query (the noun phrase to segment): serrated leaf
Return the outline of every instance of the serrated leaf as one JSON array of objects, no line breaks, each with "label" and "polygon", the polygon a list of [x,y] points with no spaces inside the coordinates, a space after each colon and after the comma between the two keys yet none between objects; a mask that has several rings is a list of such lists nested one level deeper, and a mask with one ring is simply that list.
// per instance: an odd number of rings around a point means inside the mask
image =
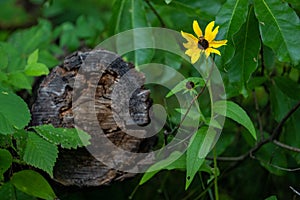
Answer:
[{"label": "serrated leaf", "polygon": [[35,51],[30,54],[27,60],[27,64],[37,63],[38,60],[39,50],[40,49],[36,49]]},{"label": "serrated leaf", "polygon": [[12,156],[8,150],[4,149],[0,149],[0,181],[4,179],[3,178],[2,176],[5,171],[10,168],[10,167],[12,163]]},{"label": "serrated leaf", "polygon": [[195,86],[194,87],[192,90],[194,90],[194,88],[196,88],[200,86],[202,86],[202,88],[205,84],[205,82],[202,78],[198,77],[190,77],[186,79],[177,84],[166,96],[166,98],[167,98],[181,91],[188,91],[187,87],[186,86],[187,82],[193,82]]},{"label": "serrated leaf", "polygon": [[[257,139],[256,135],[256,131],[254,126],[251,120],[243,108],[242,108],[237,104],[231,101],[219,101],[215,103],[213,108],[215,112],[219,114],[227,117],[235,121],[245,127],[250,133],[255,140]],[[225,103],[227,108],[223,107],[225,106]]]},{"label": "serrated leaf", "polygon": [[171,153],[169,157],[156,163],[151,166],[143,176],[139,183],[140,186],[149,180],[156,174],[161,170],[165,169],[169,170],[176,169],[184,169],[186,166],[186,156],[180,152],[176,151],[175,151]]},{"label": "serrated leaf", "polygon": [[265,199],[266,200],[277,200],[277,197],[274,195],[271,196]]},{"label": "serrated leaf", "polygon": [[199,152],[203,143],[207,131],[207,127],[201,127],[193,136],[190,141],[187,151],[186,166],[187,171],[186,172],[186,180],[185,189],[188,189],[189,185],[191,184],[193,180],[195,175],[198,171],[205,160],[205,158],[199,158]]},{"label": "serrated leaf", "polygon": [[277,56],[280,61],[285,62],[291,62],[297,65],[300,60],[300,48],[299,50],[300,42],[300,22],[299,18],[294,10],[287,3],[280,0],[255,0],[254,3],[255,12],[259,22],[260,31],[262,40],[265,45],[273,49]]},{"label": "serrated leaf", "polygon": [[300,100],[300,85],[297,83],[286,77],[274,77],[275,83],[281,91],[282,92],[290,98],[296,100]]},{"label": "serrated leaf", "polygon": [[113,6],[113,13],[110,24],[115,24],[110,31],[112,35],[128,30],[133,29],[131,34],[125,37],[118,38],[117,43],[117,52],[122,51],[122,49],[131,50],[135,52],[126,54],[127,59],[132,62],[137,66],[143,64],[149,63],[153,56],[154,52],[152,49],[139,49],[144,46],[149,46],[148,44],[153,43],[152,39],[152,35],[147,31],[142,31],[135,28],[148,27],[148,21],[146,16],[146,12],[144,4],[144,1],[136,0],[121,0],[115,2]]},{"label": "serrated leaf", "polygon": [[29,76],[36,76],[47,75],[49,72],[49,70],[45,64],[41,63],[29,63],[31,64],[27,64],[25,68],[25,74]]},{"label": "serrated leaf", "polygon": [[36,172],[32,170],[24,170],[13,174],[11,179],[11,183],[19,190],[23,192],[32,196],[48,200],[53,200],[57,197],[56,196],[53,190],[45,178],[37,172]]},{"label": "serrated leaf", "polygon": [[248,0],[228,0],[222,7],[217,16],[216,17],[216,24],[220,26],[218,35],[217,37],[221,39],[226,39],[228,40],[227,45],[223,47],[222,55],[220,59],[221,59],[222,63],[225,64],[230,61],[230,60],[233,56],[235,51],[233,39],[233,35],[239,31],[241,27],[245,22],[247,17],[248,9]]},{"label": "serrated leaf", "polygon": [[43,125],[39,126],[33,127],[34,129],[37,133],[48,141],[56,145],[61,145],[61,147],[68,149],[86,146],[90,144],[89,140],[91,139],[90,135],[83,131],[79,129],[71,128],[70,129],[64,128],[56,128],[51,125]]},{"label": "serrated leaf", "polygon": [[53,168],[55,163],[58,156],[58,150],[57,146],[45,140],[35,133],[31,132],[28,132],[28,135],[26,147],[24,153],[23,160],[27,163],[33,166],[41,169],[48,173],[52,178],[53,175]]},{"label": "serrated leaf", "polygon": [[26,103],[18,96],[11,92],[7,92],[0,89],[0,134],[10,134],[16,129],[22,129],[29,123],[30,119],[31,119],[29,110]]},{"label": "serrated leaf", "polygon": [[242,26],[239,32],[234,35],[234,44],[236,48],[235,54],[231,61],[229,65],[228,72],[229,80],[232,82],[238,82],[240,87],[239,89],[241,94],[247,95],[246,93],[247,83],[250,78],[252,74],[256,69],[258,65],[258,57],[260,49],[260,39],[259,35],[258,24],[253,12],[253,8],[252,6],[247,17],[246,23]]}]

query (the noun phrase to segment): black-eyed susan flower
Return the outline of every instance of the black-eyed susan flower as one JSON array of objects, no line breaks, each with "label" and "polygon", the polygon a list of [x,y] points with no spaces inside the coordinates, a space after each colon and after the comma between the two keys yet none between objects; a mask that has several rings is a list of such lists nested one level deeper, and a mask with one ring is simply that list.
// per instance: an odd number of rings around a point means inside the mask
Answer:
[{"label": "black-eyed susan flower", "polygon": [[215,49],[227,44],[227,40],[223,40],[217,41],[214,40],[217,34],[218,34],[219,26],[218,26],[214,28],[215,22],[213,21],[208,24],[205,29],[205,34],[203,35],[201,28],[200,28],[198,23],[195,19],[193,22],[193,29],[197,37],[191,34],[181,31],[181,35],[187,40],[187,43],[183,43],[183,44],[186,49],[185,54],[186,54],[191,57],[191,63],[193,64],[199,59],[201,54],[205,53],[207,59],[211,53],[215,53],[216,54],[221,55],[219,50]]}]

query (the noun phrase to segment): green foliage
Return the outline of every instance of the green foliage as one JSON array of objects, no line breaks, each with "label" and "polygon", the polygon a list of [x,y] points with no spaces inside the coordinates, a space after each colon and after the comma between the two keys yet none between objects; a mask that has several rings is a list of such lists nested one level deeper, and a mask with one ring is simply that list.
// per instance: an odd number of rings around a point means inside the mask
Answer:
[{"label": "green foliage", "polygon": [[27,163],[31,165],[41,169],[48,173],[51,177],[53,176],[52,172],[56,160],[58,156],[58,150],[57,146],[45,140],[36,134],[32,132],[28,132],[26,147],[24,151],[24,153],[23,160]]},{"label": "green foliage", "polygon": [[195,174],[199,171],[199,169],[205,160],[204,158],[200,158],[199,156],[199,152],[203,144],[207,130],[207,127],[202,127],[195,133],[191,139],[189,144],[189,148],[187,149],[186,166],[186,171],[187,169],[186,176],[186,189],[188,188],[194,178]]},{"label": "green foliage", "polygon": [[0,134],[11,134],[17,129],[22,129],[29,123],[30,119],[30,115],[29,110],[25,102],[18,96],[11,92],[7,92],[3,90],[0,89]]},{"label": "green foliage", "polygon": [[0,149],[0,181],[3,181],[3,173],[6,172],[7,169],[9,169],[12,163],[12,156],[8,150],[4,149]]},{"label": "green foliage", "polygon": [[291,62],[296,65],[300,62],[299,48],[296,47],[300,45],[300,22],[299,18],[293,9],[290,8],[287,3],[283,3],[277,0],[268,0],[270,1],[262,0],[254,0],[254,6],[256,15],[259,21],[259,26],[262,39],[263,43],[273,49],[277,56],[280,61],[285,62]]},{"label": "green foliage", "polygon": [[32,196],[48,200],[52,200],[56,198],[56,196],[53,190],[49,184],[44,177],[37,172],[30,170],[24,170],[14,174],[11,179],[11,183],[19,190],[23,192]]},{"label": "green foliage", "polygon": [[74,129],[55,128],[51,125],[43,125],[39,126],[33,127],[36,132],[42,137],[46,140],[53,144],[58,145],[60,145],[62,148],[71,149],[71,148],[76,149],[77,147],[81,147],[86,146],[90,144],[89,139],[90,141],[91,136],[79,129]]},{"label": "green foliage", "polygon": [[227,117],[231,119],[244,126],[250,133],[255,140],[257,139],[256,132],[256,131],[253,124],[251,120],[245,111],[237,104],[233,102],[229,101],[223,102],[224,101],[219,101],[214,104],[214,111],[219,114]]},{"label": "green foliage", "polygon": [[[126,41],[120,47],[132,47],[137,50],[121,56],[138,66],[147,63],[158,63],[167,65],[179,72],[185,77],[181,82],[174,81],[175,75],[170,70],[151,68],[143,69],[144,74],[150,73],[152,79],[175,87],[168,89],[149,85],[154,104],[162,104],[166,109],[168,119],[162,130],[165,134],[158,134],[159,142],[155,148],[159,148],[172,139],[182,118],[186,114],[185,122],[199,120],[200,126],[193,136],[182,144],[188,147],[186,152],[171,152],[168,158],[153,165],[143,175],[141,180],[134,179],[124,183],[115,184],[94,193],[88,192],[87,196],[91,198],[111,198],[112,193],[120,199],[129,197],[139,199],[219,199],[257,199],[295,199],[293,191],[288,188],[286,183],[297,186],[297,170],[300,163],[300,155],[297,151],[300,147],[299,125],[300,113],[297,107],[300,100],[300,64],[300,23],[299,19],[300,5],[298,0],[214,0],[210,1],[178,0],[155,0],[151,1],[129,0],[114,1],[94,0],[79,0],[75,3],[70,0],[51,1],[33,0],[27,1],[5,0],[0,2],[1,11],[0,16],[0,199],[54,199],[56,196],[44,177],[36,172],[26,170],[18,171],[29,167],[47,172],[44,176],[52,175],[59,148],[72,149],[89,145],[90,136],[80,130],[74,129],[55,128],[51,125],[29,127],[30,115],[29,110],[37,84],[36,77],[45,75],[67,55],[73,51],[95,47],[102,41],[114,35],[131,29],[145,27],[162,27],[192,33],[192,21],[197,20],[202,28],[214,20],[219,29],[216,40],[228,39],[227,45],[220,48],[221,56],[212,57],[220,71],[226,90],[226,96],[221,96],[221,101],[212,104],[209,86],[194,68],[179,56],[162,50],[140,49],[141,44],[150,44],[154,42],[148,33],[132,36],[133,43]],[[181,109],[174,94],[180,93],[195,98],[203,88],[204,92],[193,102],[187,101],[186,104],[199,105],[199,109]],[[219,115],[229,118],[225,123],[220,137],[215,146],[214,155],[210,152],[218,131],[222,128],[219,121],[214,118]],[[184,50],[182,42],[164,36],[163,44]],[[81,189],[75,194],[63,194],[61,199],[86,199]],[[278,146],[278,142],[287,145],[290,149]],[[141,188],[134,190],[138,180]],[[61,188],[57,186],[56,191],[60,194]],[[107,196],[103,196],[105,190],[109,191]],[[188,82],[195,83],[192,88]],[[211,125],[208,132],[206,125]]]}]

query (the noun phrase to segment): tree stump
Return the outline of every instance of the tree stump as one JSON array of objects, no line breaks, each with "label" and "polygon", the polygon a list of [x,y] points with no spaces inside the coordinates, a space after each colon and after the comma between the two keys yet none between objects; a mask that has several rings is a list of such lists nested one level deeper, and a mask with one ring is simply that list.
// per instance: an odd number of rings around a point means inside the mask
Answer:
[{"label": "tree stump", "polygon": [[[112,108],[112,93],[114,85],[119,82],[123,75],[130,71],[134,72],[130,78],[132,82],[136,82],[138,86],[144,84],[144,76],[135,70],[133,65],[124,61],[117,54],[104,50],[93,50],[86,52],[76,52],[65,58],[63,64],[55,67],[47,77],[42,81],[37,92],[37,97],[32,108],[32,125],[51,124],[56,127],[61,127],[74,128],[76,117],[82,113],[86,113],[91,112],[83,106],[83,101],[89,101],[94,103],[96,119],[91,119],[94,114],[89,114],[75,125],[89,133],[92,132],[97,132],[99,128],[95,123],[100,126],[107,138],[117,146],[129,152],[144,152],[148,151],[152,141],[148,139],[139,138],[126,134],[126,127],[130,127],[133,124],[141,126],[147,125],[150,121],[149,112],[151,101],[149,97],[150,91],[140,86],[133,92],[131,96],[126,95],[122,97],[122,91],[120,91],[120,101],[129,101],[129,116],[117,116],[122,118],[121,123],[116,123],[116,112],[122,112]],[[56,163],[54,169],[54,179],[64,185],[91,186],[97,186],[107,184],[116,180],[121,180],[130,175],[130,174],[110,168],[99,161],[85,148],[79,148],[75,150],[61,149]],[[94,87],[95,91],[94,96],[84,94],[90,87]],[[97,82],[93,81],[97,75],[96,71],[101,72],[101,76]],[[92,133],[92,137],[98,137],[101,146],[101,137]],[[123,86],[129,88],[131,84]],[[119,162],[124,162],[121,157]],[[80,71],[86,72],[80,75]],[[143,134],[142,128],[139,133]],[[93,73],[95,76],[93,80]]]}]

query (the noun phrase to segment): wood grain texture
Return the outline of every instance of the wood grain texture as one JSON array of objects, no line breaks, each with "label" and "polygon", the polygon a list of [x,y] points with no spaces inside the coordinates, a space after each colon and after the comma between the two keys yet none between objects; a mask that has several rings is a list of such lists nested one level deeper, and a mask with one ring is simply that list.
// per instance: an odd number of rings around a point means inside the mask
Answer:
[{"label": "wood grain texture", "polygon": [[[99,125],[107,138],[115,145],[129,152],[144,152],[148,151],[153,141],[152,139],[143,139],[126,134],[126,130],[133,130],[142,135],[145,134],[143,130],[138,130],[138,127],[146,125],[150,122],[149,115],[149,110],[151,103],[149,90],[143,89],[144,76],[135,70],[133,65],[125,62],[117,55],[111,52],[104,50],[94,50],[87,52],[76,52],[71,55],[66,57],[63,64],[54,68],[51,72],[42,82],[37,92],[37,97],[32,109],[32,125],[52,124],[56,127],[66,127],[70,128],[75,126],[80,128],[91,134],[93,141],[97,141],[96,147],[105,148],[106,142],[103,142],[103,135],[96,133],[100,132]],[[109,183],[113,181],[120,180],[131,175],[108,167],[93,157],[86,148],[80,148],[76,150],[69,150],[61,149],[54,170],[54,179],[59,182],[65,185],[90,186],[97,186]],[[125,74],[127,78],[124,83],[115,94],[119,100],[119,104],[112,105],[113,98],[112,97],[114,86],[121,81]],[[129,112],[124,112],[124,105],[129,104]],[[125,93],[129,86],[133,91],[131,94]],[[123,161],[122,157],[117,161],[121,163],[129,161]],[[111,155],[107,155],[106,159],[110,159]],[[130,162],[139,162],[133,160]]]}]

